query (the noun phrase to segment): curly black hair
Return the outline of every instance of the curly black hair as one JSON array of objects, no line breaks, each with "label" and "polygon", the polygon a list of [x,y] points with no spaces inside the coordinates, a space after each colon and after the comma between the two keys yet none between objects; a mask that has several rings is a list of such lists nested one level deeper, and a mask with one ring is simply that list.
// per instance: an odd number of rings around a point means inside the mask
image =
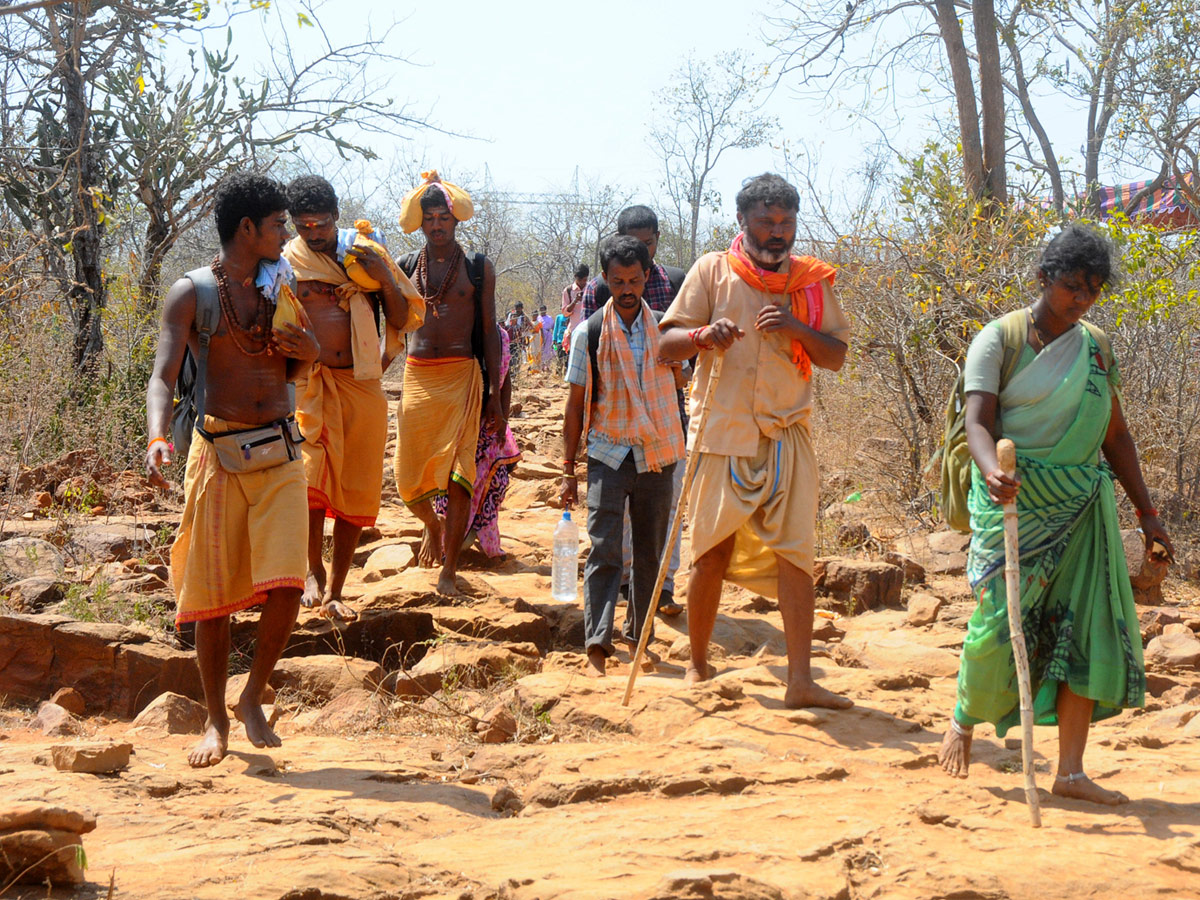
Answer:
[{"label": "curly black hair", "polygon": [[1073,224],[1066,227],[1050,241],[1044,250],[1038,265],[1038,270],[1050,283],[1063,276],[1076,272],[1083,272],[1089,281],[1099,278],[1102,287],[1112,284],[1116,276],[1112,262],[1112,248],[1108,240],[1096,230],[1079,224]]},{"label": "curly black hair", "polygon": [[602,271],[607,274],[610,264],[615,261],[619,265],[627,266],[636,263],[640,264],[643,270],[650,270],[651,261],[647,247],[643,242],[631,236],[625,235],[614,235],[606,239],[600,247],[600,256]]},{"label": "curly black hair", "polygon": [[233,239],[242,220],[248,217],[258,227],[267,216],[289,209],[285,188],[277,181],[259,173],[251,172],[235,172],[225,178],[217,188],[214,207],[214,211],[219,240],[223,246]]},{"label": "curly black hair", "polygon": [[338,210],[338,198],[331,184],[324,178],[314,175],[297,177],[287,187],[288,210],[291,215],[328,213],[337,216]]},{"label": "curly black hair", "polygon": [[736,197],[736,209],[739,214],[745,214],[758,203],[762,203],[769,207],[777,207],[791,211],[799,211],[799,196],[797,190],[783,178],[773,173],[765,173],[746,180]]}]

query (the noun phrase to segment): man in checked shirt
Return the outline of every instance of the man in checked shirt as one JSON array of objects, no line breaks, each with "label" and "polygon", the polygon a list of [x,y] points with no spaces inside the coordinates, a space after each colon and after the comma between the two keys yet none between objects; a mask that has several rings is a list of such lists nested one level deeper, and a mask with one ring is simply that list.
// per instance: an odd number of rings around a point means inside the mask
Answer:
[{"label": "man in checked shirt", "polygon": [[[656,313],[664,313],[678,292],[686,273],[682,268],[661,265],[654,262],[659,238],[659,223],[655,212],[647,206],[635,205],[622,210],[617,219],[617,234],[634,237],[646,246],[651,263],[642,299]],[[680,561],[680,536],[677,535],[658,608],[661,615],[678,616],[684,609],[674,598],[675,575]],[[583,316],[585,321],[610,298],[611,293],[602,273],[590,281],[583,290]],[[629,516],[626,511],[623,528],[623,570],[621,591],[627,598],[632,564],[632,537]],[[691,372],[690,362],[675,370],[682,425],[687,428],[683,391]],[[677,504],[682,485],[683,466],[675,470],[672,503]]]}]

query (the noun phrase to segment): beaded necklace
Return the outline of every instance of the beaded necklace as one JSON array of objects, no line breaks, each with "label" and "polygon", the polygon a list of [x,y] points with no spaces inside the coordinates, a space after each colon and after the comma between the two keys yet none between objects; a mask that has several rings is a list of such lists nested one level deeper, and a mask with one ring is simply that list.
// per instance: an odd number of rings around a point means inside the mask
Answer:
[{"label": "beaded necklace", "polygon": [[425,301],[427,308],[431,310],[435,318],[440,316],[439,308],[444,305],[439,303],[454,283],[457,277],[460,263],[463,257],[462,247],[455,243],[455,248],[448,267],[438,288],[431,296],[425,293],[428,286],[428,245],[422,248],[418,256],[415,272],[416,278],[416,286]]},{"label": "beaded necklace", "polygon": [[[257,304],[250,326],[243,325],[233,305],[229,282],[229,276],[218,255],[213,260],[211,267],[217,284],[219,301],[224,316],[229,324],[229,334],[235,345],[244,355],[253,357],[273,353],[269,337],[269,325],[271,318],[270,303],[261,291],[256,290]],[[262,347],[256,350],[248,349],[239,339],[239,334],[244,335],[251,341],[264,343]]]}]

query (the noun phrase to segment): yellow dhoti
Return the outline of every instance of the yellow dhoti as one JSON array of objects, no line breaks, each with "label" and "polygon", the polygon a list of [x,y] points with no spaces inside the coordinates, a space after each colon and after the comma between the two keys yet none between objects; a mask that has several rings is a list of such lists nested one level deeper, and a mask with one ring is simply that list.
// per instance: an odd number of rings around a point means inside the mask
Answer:
[{"label": "yellow dhoti", "polygon": [[699,557],[732,535],[736,535],[733,555],[724,578],[763,596],[778,597],[778,569],[776,554],[811,575],[814,560],[815,524],[818,502],[818,473],[816,459],[807,425],[799,422],[783,430],[775,441],[760,434],[756,456],[746,457],[701,453],[689,497],[689,517],[694,559]]},{"label": "yellow dhoti", "polygon": [[398,405],[397,438],[394,467],[398,492],[404,503],[412,505],[447,490],[451,479],[472,494],[476,470],[475,458],[482,405],[482,376],[475,358],[424,359],[408,357],[405,368],[402,397]]},{"label": "yellow dhoti", "polygon": [[305,440],[301,447],[308,486],[308,509],[323,509],[327,517],[340,519],[361,527],[374,525],[380,506],[384,450],[387,437],[387,403],[379,380],[355,380],[353,368],[332,368],[317,364],[308,375],[297,379],[297,421]]},{"label": "yellow dhoti", "polygon": [[[213,445],[196,433],[192,441],[185,474],[185,509],[171,552],[171,579],[177,598],[176,624],[220,617],[264,601],[268,591],[280,588],[303,589],[307,567],[306,483],[303,462],[297,460],[253,473],[233,474],[221,468]],[[250,427],[206,415],[204,429],[214,433]]]}]

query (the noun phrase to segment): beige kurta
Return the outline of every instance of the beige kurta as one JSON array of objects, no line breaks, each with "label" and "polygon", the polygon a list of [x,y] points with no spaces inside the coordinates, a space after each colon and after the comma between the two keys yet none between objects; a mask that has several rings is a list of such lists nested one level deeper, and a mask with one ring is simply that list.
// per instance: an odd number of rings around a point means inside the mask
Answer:
[{"label": "beige kurta", "polygon": [[[725,353],[721,377],[711,404],[704,435],[696,436],[700,410],[707,392],[715,354],[701,352],[690,398],[689,448],[701,453],[689,500],[691,534],[694,559],[736,533],[735,551],[725,578],[768,596],[777,596],[776,554],[811,574],[819,478],[809,425],[812,397],[812,382],[803,380],[791,359],[790,339],[777,334],[761,335],[753,326],[761,309],[769,303],[786,304],[789,298],[756,290],[732,272],[725,251],[707,254],[695,264],[662,321],[662,327],[698,328],[723,317],[734,321],[746,334]],[[823,283],[824,309],[820,331],[848,343],[850,326],[830,287]]]}]

